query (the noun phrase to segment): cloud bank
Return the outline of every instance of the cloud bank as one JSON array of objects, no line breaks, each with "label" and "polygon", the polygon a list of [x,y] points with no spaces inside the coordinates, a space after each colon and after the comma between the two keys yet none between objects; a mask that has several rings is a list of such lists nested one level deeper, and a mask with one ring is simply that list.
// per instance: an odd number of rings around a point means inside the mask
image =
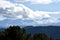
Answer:
[{"label": "cloud bank", "polygon": [[[60,22],[60,21],[57,17],[53,17],[50,15],[57,15],[55,14],[60,15],[60,12],[53,12],[41,11],[38,10],[34,11],[31,9],[22,4],[18,4],[12,3],[8,1],[2,0],[0,0],[0,21],[2,21],[6,19],[14,20],[23,19],[21,20],[25,21],[25,23],[29,25],[29,24],[31,24],[24,20],[33,20],[35,23],[40,24],[45,24],[52,23],[56,23]],[[38,0],[36,1],[40,2]],[[21,0],[17,0],[19,1]],[[31,0],[33,1],[35,0]],[[27,1],[29,0],[26,0]],[[44,0],[42,0],[42,1],[43,1]],[[46,0],[46,1],[47,1],[48,0]],[[2,2],[2,3],[1,4],[1,2]],[[23,0],[23,1],[24,1],[24,0]]]},{"label": "cloud bank", "polygon": [[60,0],[13,0],[16,2],[31,2],[33,4],[48,4],[53,3],[60,2]]}]

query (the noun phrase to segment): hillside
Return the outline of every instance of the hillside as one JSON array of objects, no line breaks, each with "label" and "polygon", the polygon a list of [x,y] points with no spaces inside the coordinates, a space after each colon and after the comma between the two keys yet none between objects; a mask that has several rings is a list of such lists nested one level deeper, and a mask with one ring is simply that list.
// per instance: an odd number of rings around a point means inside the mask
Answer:
[{"label": "hillside", "polygon": [[58,26],[53,26],[45,27],[47,26],[43,27],[39,26],[39,27],[27,26],[29,27],[25,27],[26,32],[29,33],[33,34],[38,33],[44,33],[54,38],[55,39],[59,39],[60,37],[60,27],[59,26],[57,27]]}]

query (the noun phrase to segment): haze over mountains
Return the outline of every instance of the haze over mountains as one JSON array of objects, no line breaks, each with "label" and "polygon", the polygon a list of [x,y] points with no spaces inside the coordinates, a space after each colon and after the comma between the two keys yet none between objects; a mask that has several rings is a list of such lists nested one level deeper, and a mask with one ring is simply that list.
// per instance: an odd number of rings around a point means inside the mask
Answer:
[{"label": "haze over mountains", "polygon": [[58,26],[56,25],[60,26],[60,23],[58,23],[52,24],[54,23],[48,24],[39,24],[35,22],[32,20],[24,20],[18,19],[20,20],[8,20],[0,21],[1,23],[0,24],[0,28],[4,28],[15,25],[18,25],[22,27],[29,26]]}]

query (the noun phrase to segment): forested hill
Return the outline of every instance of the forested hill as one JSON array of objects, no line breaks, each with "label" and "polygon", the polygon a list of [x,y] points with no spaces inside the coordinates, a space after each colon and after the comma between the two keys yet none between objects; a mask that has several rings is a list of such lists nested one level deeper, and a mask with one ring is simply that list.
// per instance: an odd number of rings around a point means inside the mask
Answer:
[{"label": "forested hill", "polygon": [[60,37],[60,26],[39,26],[35,27],[31,26],[26,26],[28,27],[25,27],[26,32],[29,33],[33,34],[38,33],[44,33],[52,37],[54,37],[54,39],[59,39]]},{"label": "forested hill", "polygon": [[20,26],[10,26],[9,28],[5,29],[3,30],[5,31],[0,31],[0,40],[54,40],[52,39],[54,38],[50,37],[44,33],[38,33],[33,35],[29,33],[29,34],[25,32],[27,32],[24,28],[20,28]]}]

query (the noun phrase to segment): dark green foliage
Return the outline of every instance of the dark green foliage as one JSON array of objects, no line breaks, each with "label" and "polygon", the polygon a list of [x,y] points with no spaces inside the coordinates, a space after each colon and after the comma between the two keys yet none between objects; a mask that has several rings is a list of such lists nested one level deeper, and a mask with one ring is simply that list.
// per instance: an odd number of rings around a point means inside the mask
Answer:
[{"label": "dark green foliage", "polygon": [[50,39],[47,35],[43,33],[38,33],[40,34],[35,34],[34,36],[34,40],[50,40]]},{"label": "dark green foliage", "polygon": [[6,35],[2,32],[0,32],[0,40],[4,40],[5,36]]},{"label": "dark green foliage", "polygon": [[28,34],[26,33],[24,28],[20,28],[19,26],[10,26],[10,27],[1,32],[0,33],[0,40],[52,40],[52,38],[49,38],[46,34],[42,33],[39,33],[34,35]]}]

